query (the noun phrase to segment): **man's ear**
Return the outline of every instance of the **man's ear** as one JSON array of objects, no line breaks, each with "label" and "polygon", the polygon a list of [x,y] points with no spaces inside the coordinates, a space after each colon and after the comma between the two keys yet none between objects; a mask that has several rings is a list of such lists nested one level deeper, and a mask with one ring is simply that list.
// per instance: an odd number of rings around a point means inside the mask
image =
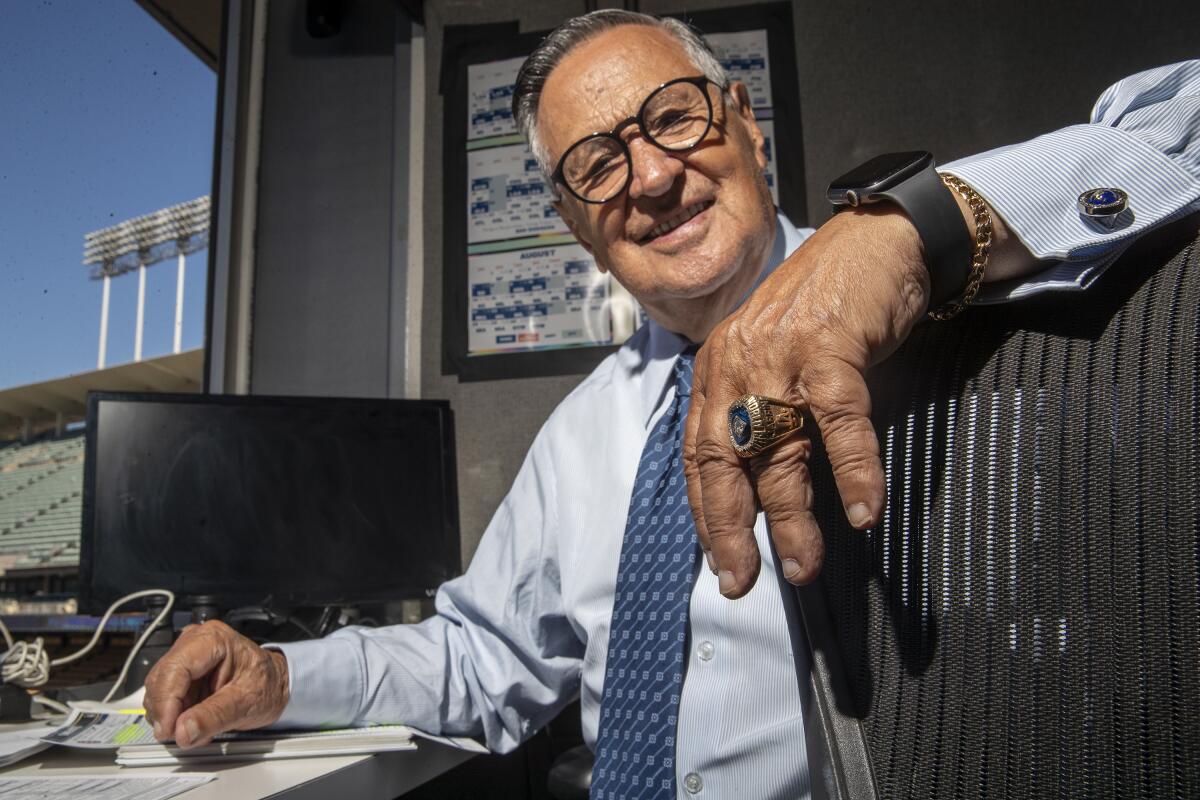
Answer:
[{"label": "man's ear", "polygon": [[[566,206],[561,199],[552,201],[552,206],[567,225],[572,234],[589,255],[594,256],[594,251],[590,242],[583,234],[580,227]],[[602,273],[607,271],[597,260],[597,267]]]},{"label": "man's ear", "polygon": [[729,105],[731,109],[742,121],[755,149],[756,158],[761,169],[765,171],[767,164],[767,158],[765,150],[765,138],[756,121],[748,89],[744,83],[737,81],[733,81],[728,89],[731,100]]}]

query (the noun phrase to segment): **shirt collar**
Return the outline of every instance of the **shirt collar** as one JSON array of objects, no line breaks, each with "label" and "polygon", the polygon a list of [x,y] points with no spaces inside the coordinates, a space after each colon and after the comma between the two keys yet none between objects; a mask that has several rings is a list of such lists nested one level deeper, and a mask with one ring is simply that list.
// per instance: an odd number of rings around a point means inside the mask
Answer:
[{"label": "shirt collar", "polygon": [[[641,403],[643,424],[648,425],[655,412],[661,405],[671,387],[670,379],[675,360],[690,343],[685,337],[667,330],[653,320],[647,320],[648,336],[643,352],[643,370],[641,386]],[[777,211],[776,218],[777,222],[775,239],[771,253],[764,268],[747,296],[789,256],[801,245],[812,231],[799,231],[783,213]]]}]

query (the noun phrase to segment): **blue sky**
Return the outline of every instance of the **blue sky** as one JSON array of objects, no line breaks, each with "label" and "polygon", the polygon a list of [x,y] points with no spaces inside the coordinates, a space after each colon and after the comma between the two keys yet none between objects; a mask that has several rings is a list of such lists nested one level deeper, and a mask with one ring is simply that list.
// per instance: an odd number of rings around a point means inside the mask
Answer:
[{"label": "blue sky", "polygon": [[[96,368],[102,283],[90,280],[82,259],[84,233],[210,193],[216,75],[131,0],[6,0],[0,34],[0,389]],[[173,259],[148,269],[144,357],[168,353],[172,347],[176,271]],[[111,365],[133,360],[136,313],[137,272],[112,280],[107,363]],[[188,256],[183,348],[202,346],[207,252]]]}]

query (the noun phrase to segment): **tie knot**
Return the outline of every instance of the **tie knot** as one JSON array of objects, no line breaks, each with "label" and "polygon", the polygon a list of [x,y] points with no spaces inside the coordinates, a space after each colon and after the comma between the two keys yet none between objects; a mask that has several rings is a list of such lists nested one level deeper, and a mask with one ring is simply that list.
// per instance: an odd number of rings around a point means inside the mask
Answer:
[{"label": "tie knot", "polygon": [[690,396],[691,393],[695,352],[695,348],[689,348],[680,355],[675,364],[674,369],[676,395],[680,397]]}]

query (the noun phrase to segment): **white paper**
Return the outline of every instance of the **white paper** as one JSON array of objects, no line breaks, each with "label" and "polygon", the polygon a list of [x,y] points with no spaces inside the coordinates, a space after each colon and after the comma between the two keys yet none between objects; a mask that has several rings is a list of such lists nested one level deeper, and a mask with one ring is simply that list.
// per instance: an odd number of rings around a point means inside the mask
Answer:
[{"label": "white paper", "polygon": [[469,97],[468,104],[468,141],[499,135],[514,135],[517,130],[511,111],[512,97],[516,75],[525,57],[519,57],[500,61],[469,65],[468,72]]},{"label": "white paper", "polygon": [[156,743],[151,726],[146,722],[144,713],[99,713],[74,711],[62,726],[51,733],[42,737],[42,742],[84,749],[114,749],[118,746]]},{"label": "white paper", "polygon": [[470,244],[553,233],[558,234],[569,233],[568,227],[551,205],[551,194],[527,145],[517,144],[467,152],[468,166],[467,172],[468,240]]},{"label": "white paper", "polygon": [[78,800],[83,797],[92,800],[166,800],[212,780],[217,776],[173,774],[169,775],[126,775],[24,776],[0,777],[0,800]]},{"label": "white paper", "polygon": [[772,107],[772,89],[766,29],[739,32],[710,34],[706,37],[731,81],[739,81],[746,84],[750,94],[752,107],[756,109]]},{"label": "white paper", "polygon": [[117,751],[116,764],[127,767],[169,766],[219,762],[279,760],[329,756],[370,755],[383,752],[418,750],[418,746],[411,741],[406,743],[393,742],[382,745],[365,742],[353,746],[323,749],[280,751],[271,748],[278,742],[263,741],[259,749],[241,749],[230,752],[204,752],[193,754],[186,751],[176,753],[154,748],[155,752],[138,752],[138,747],[122,748]]},{"label": "white paper", "polygon": [[410,739],[415,731],[407,726],[399,724],[383,724],[358,727],[319,729],[257,729],[245,731],[229,731],[218,735],[213,741],[266,741],[279,742],[284,741],[311,742],[323,739],[343,739],[350,738],[363,739],[392,737]]},{"label": "white paper", "polygon": [[[108,712],[96,713],[78,710],[73,712],[61,726],[52,730],[41,729],[40,741],[79,749],[112,750],[119,748],[131,748],[141,745],[163,746],[155,739],[152,727],[146,720],[144,712]],[[412,730],[404,725],[378,725],[356,728],[309,730],[280,730],[262,729],[247,731],[230,731],[215,736],[214,743],[243,741],[296,742],[302,747],[304,743],[332,739],[354,737],[367,741],[373,738],[394,737],[411,738]]]},{"label": "white paper", "polygon": [[607,345],[613,342],[611,279],[597,269],[591,257],[578,243],[507,252],[468,256],[468,275],[470,298],[470,322],[468,352],[473,355],[490,352],[516,351],[575,345]]},{"label": "white paper", "polygon": [[0,767],[7,766],[18,762],[41,751],[51,745],[41,741],[41,738],[53,729],[44,724],[30,724],[17,729],[7,728],[0,733]]}]

